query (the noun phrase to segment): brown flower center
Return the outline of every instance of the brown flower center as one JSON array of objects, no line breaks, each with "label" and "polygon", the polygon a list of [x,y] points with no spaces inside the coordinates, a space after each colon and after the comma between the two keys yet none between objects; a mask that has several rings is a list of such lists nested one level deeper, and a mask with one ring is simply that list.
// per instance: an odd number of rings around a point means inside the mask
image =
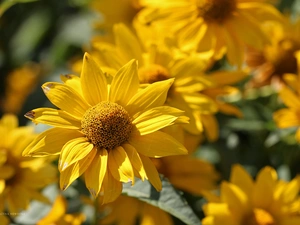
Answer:
[{"label": "brown flower center", "polygon": [[153,65],[147,67],[143,67],[139,69],[139,77],[140,83],[148,83],[150,84],[158,81],[162,81],[167,79],[171,77],[170,76],[168,70],[162,66],[161,66],[157,64],[153,64]]},{"label": "brown flower center", "polygon": [[114,149],[115,147],[119,146],[128,140],[130,136],[133,126],[130,117],[128,113],[123,107],[116,103],[105,101],[103,101],[87,110],[85,113],[81,122],[82,131],[93,144],[99,149],[104,148],[108,150]]},{"label": "brown flower center", "polygon": [[[151,84],[158,81],[162,81],[171,78],[171,77],[168,70],[164,67],[160,65],[156,64],[153,64],[147,67],[143,67],[139,69],[139,79],[141,84]],[[172,85],[169,90],[168,94],[169,98],[173,93],[174,95],[174,89],[173,85]]]},{"label": "brown flower center", "polygon": [[274,54],[269,54],[270,60],[274,66],[274,73],[280,75],[284,74],[285,73],[297,73],[297,60],[294,54],[295,52],[296,51],[300,49],[300,44],[295,41],[291,39],[282,39],[278,44],[274,50]]},{"label": "brown flower center", "polygon": [[214,22],[221,23],[230,17],[232,14],[236,9],[236,1],[234,0],[207,0],[203,1],[198,1],[198,16],[203,18],[207,22]]},{"label": "brown flower center", "polygon": [[275,225],[275,222],[273,216],[268,212],[263,209],[257,208],[255,208],[250,216],[245,219],[245,225]]}]

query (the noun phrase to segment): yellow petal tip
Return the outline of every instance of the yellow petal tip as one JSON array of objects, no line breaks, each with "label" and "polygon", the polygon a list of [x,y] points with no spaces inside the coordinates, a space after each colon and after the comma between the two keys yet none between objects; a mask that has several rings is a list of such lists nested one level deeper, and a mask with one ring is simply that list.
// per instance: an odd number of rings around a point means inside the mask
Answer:
[{"label": "yellow petal tip", "polygon": [[29,119],[34,119],[35,117],[35,112],[34,111],[31,111],[27,112],[24,116]]},{"label": "yellow petal tip", "polygon": [[43,85],[42,88],[43,92],[46,94],[49,92],[54,85],[53,83],[47,83]]}]

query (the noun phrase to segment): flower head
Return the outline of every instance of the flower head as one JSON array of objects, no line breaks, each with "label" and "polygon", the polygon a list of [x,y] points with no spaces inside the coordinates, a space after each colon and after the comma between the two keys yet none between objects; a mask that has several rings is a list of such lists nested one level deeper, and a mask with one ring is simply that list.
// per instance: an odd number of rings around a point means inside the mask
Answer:
[{"label": "flower head", "polygon": [[[26,147],[36,136],[33,132],[32,127],[18,127],[18,122],[16,116],[9,114],[5,114],[0,121],[0,134],[1,138],[0,143],[0,212],[8,211],[13,215],[17,215],[17,213],[28,208],[30,200],[37,200],[49,203],[49,200],[40,193],[40,190],[49,184],[56,181],[56,168],[50,164],[50,162],[43,159],[35,159],[22,157],[22,152]],[[2,220],[5,216],[1,216]]]},{"label": "flower head", "polygon": [[226,53],[229,63],[240,66],[243,62],[244,52],[244,47],[248,45],[261,50],[263,46],[269,42],[267,37],[261,29],[260,25],[262,21],[271,20],[283,21],[279,12],[270,4],[260,1],[252,0],[248,1],[240,0],[187,0],[171,1],[167,0],[161,1],[146,0],[142,1],[145,7],[137,15],[137,19],[138,23],[153,27],[159,30],[163,34],[164,30],[168,30],[171,35],[176,36],[176,42],[180,49],[187,52],[195,51],[199,52],[213,50],[215,59],[219,59]]},{"label": "flower head", "polygon": [[300,50],[300,42],[299,38],[300,34],[300,19],[294,23],[287,24],[286,26],[282,26],[282,24],[274,22],[265,23],[264,27],[267,32],[272,38],[271,45],[265,46],[262,51],[251,49],[248,50],[246,56],[246,62],[250,68],[254,70],[254,75],[252,80],[247,84],[251,87],[259,87],[272,84],[276,89],[281,88],[284,82],[284,74],[289,73],[297,73],[298,66],[297,65],[297,60],[295,56],[296,51]]},{"label": "flower head", "polygon": [[45,83],[42,87],[49,100],[60,109],[41,108],[30,111],[25,116],[36,123],[42,123],[54,126],[55,127],[42,133],[27,147],[23,154],[31,156],[59,155],[60,185],[62,189],[66,189],[74,180],[84,173],[85,177],[85,182],[92,195],[96,197],[100,193],[102,202],[106,203],[114,200],[122,191],[122,182],[134,182],[135,175],[143,180],[148,178],[157,190],[161,190],[161,182],[157,172],[149,157],[160,157],[187,153],[185,147],[169,135],[159,130],[175,124],[188,123],[188,118],[183,115],[183,111],[167,106],[163,106],[169,89],[173,82],[173,78],[150,85],[143,90],[139,90],[138,69],[136,60],[132,60],[116,72],[114,76],[104,74],[91,56],[86,53],[84,57],[83,66],[81,77],[70,75],[62,76],[63,84],[51,82]]},{"label": "flower head", "polygon": [[221,225],[225,224],[246,225],[279,225],[300,224],[300,216],[299,212],[300,208],[299,199],[299,192],[300,186],[299,179],[296,178],[289,182],[278,180],[276,172],[272,167],[265,167],[259,172],[255,182],[250,176],[240,165],[234,165],[231,174],[230,182],[223,182],[221,185],[221,192],[219,197],[209,193],[206,195],[208,202],[204,207],[205,217],[202,222],[203,225]]}]

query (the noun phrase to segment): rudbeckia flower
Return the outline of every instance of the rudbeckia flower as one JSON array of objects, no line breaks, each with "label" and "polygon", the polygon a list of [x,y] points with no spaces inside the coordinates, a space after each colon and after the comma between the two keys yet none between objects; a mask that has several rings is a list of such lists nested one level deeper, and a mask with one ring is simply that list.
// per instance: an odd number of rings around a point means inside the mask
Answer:
[{"label": "rudbeckia flower", "polygon": [[37,222],[37,225],[80,225],[84,222],[85,218],[85,216],[81,213],[72,214],[68,214],[66,213],[67,209],[67,202],[65,198],[61,195],[58,195],[55,200],[51,209],[48,214]]},{"label": "rudbeckia flower", "polygon": [[[56,168],[50,164],[50,162],[43,159],[35,159],[22,157],[22,152],[26,147],[36,136],[33,132],[33,127],[18,127],[18,120],[13,114],[5,114],[0,121],[0,202],[0,212],[5,212],[12,218],[18,215],[21,210],[27,209],[31,200],[36,200],[49,203],[49,200],[40,193],[40,190],[49,184],[56,182]],[[8,224],[8,220],[5,214],[0,216],[0,224]]]},{"label": "rudbeckia flower", "polygon": [[231,173],[230,182],[222,182],[220,193],[220,197],[210,193],[206,195],[208,202],[203,208],[206,217],[202,221],[202,225],[222,225],[226,224],[235,225],[292,225],[300,224],[300,216],[299,212],[300,208],[299,200],[299,195],[300,185],[298,177],[289,182],[278,180],[276,171],[272,168],[267,166],[259,172],[255,182],[251,177],[240,165],[234,165]]},{"label": "rudbeckia flower", "polygon": [[[93,48],[91,54],[97,56],[98,63],[111,70],[117,70],[123,63],[133,58],[138,58],[140,67],[138,72],[139,80],[144,86],[159,81],[175,78],[174,82],[171,87],[168,93],[166,104],[180,109],[185,111],[186,115],[190,118],[190,123],[183,126],[183,129],[189,133],[197,135],[202,134],[206,127],[208,135],[210,140],[215,140],[218,135],[218,128],[215,124],[217,123],[214,115],[218,110],[219,101],[215,101],[216,96],[220,96],[221,92],[212,94],[212,90],[208,94],[214,97],[212,98],[206,94],[206,90],[213,88],[222,89],[220,86],[245,77],[245,72],[239,71],[233,73],[227,72],[222,78],[220,75],[212,76],[205,74],[205,71],[211,62],[208,54],[182,55],[162,43],[158,44],[153,43],[149,48],[145,46],[144,39],[136,37],[124,24],[115,24],[114,29],[115,45],[96,41],[92,42]],[[213,126],[211,121],[215,122]],[[221,79],[219,83],[216,82]]]},{"label": "rudbeckia flower", "polygon": [[283,108],[278,110],[274,112],[273,117],[274,120],[279,128],[285,128],[296,127],[297,129],[296,136],[295,136],[297,141],[300,142],[300,113],[299,115],[300,109],[300,51],[298,51],[295,55],[297,59],[298,63],[298,66],[299,70],[298,75],[294,74],[284,74],[283,78],[287,84],[287,85],[282,88],[279,92],[279,95],[284,104],[288,107],[287,108]]},{"label": "rudbeckia flower", "polygon": [[267,33],[272,37],[271,41],[271,45],[266,45],[262,51],[252,49],[248,49],[246,56],[246,62],[249,67],[253,70],[253,77],[248,84],[249,87],[261,87],[267,85],[272,85],[275,89],[280,89],[285,82],[283,78],[284,74],[289,73],[297,74],[297,60],[295,56],[296,51],[300,50],[300,18],[297,22],[288,24],[288,22],[284,27],[281,23],[271,22],[265,24],[264,27]]},{"label": "rudbeckia flower", "polygon": [[0,101],[0,108],[2,108],[2,111],[6,113],[13,113],[18,114],[22,108],[23,105],[26,99],[33,89],[35,88],[39,78],[41,70],[40,65],[31,62],[23,65],[23,66],[15,69],[8,74],[6,79],[5,86],[5,92],[4,97],[2,101]]},{"label": "rudbeckia flower", "polygon": [[184,51],[189,52],[194,51],[198,52],[210,50],[214,50],[214,57],[219,60],[225,52],[229,63],[240,66],[243,62],[244,52],[245,45],[260,49],[270,41],[261,29],[261,22],[268,20],[273,20],[282,21],[282,15],[270,4],[256,0],[179,0],[175,1],[169,0],[141,0],[141,4],[146,7],[137,14],[137,23],[154,27],[160,31],[162,35],[166,33],[175,36],[178,46]]},{"label": "rudbeckia flower", "polygon": [[52,103],[60,109],[40,108],[28,112],[25,116],[35,123],[44,123],[55,127],[42,133],[24,150],[23,155],[30,156],[59,155],[60,187],[64,190],[76,179],[84,173],[86,186],[95,198],[99,193],[102,203],[111,202],[119,196],[122,190],[122,182],[132,182],[133,186],[135,176],[149,180],[157,190],[161,190],[161,183],[158,173],[149,157],[161,157],[170,155],[187,154],[186,148],[171,136],[159,130],[175,124],[188,123],[188,118],[183,115],[183,111],[164,105],[169,89],[173,82],[173,78],[150,85],[143,90],[139,90],[138,69],[136,60],[132,60],[118,70],[114,76],[105,75],[92,57],[87,52],[84,57],[81,77],[70,75],[62,76],[63,84],[52,82],[45,83],[42,87],[45,94]]}]

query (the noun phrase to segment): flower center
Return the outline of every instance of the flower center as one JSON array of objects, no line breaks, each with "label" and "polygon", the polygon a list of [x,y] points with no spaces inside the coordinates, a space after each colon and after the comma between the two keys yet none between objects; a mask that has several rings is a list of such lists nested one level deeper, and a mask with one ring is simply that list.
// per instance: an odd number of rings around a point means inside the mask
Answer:
[{"label": "flower center", "polygon": [[278,44],[274,50],[273,55],[271,50],[270,55],[269,54],[270,60],[273,64],[275,69],[274,73],[281,75],[285,73],[297,73],[297,60],[295,56],[294,55],[295,51],[299,50],[300,48],[300,43],[298,43],[291,39],[282,39]]},{"label": "flower center", "polygon": [[93,144],[99,149],[104,148],[108,150],[114,149],[115,147],[119,146],[128,140],[130,136],[133,127],[130,116],[126,110],[121,106],[116,103],[105,101],[103,101],[87,110],[85,113],[81,122],[82,131]]},{"label": "flower center", "polygon": [[250,217],[247,218],[246,221],[245,225],[275,225],[275,222],[273,216],[269,213],[263,209],[257,208],[256,207],[253,211],[253,212]]},{"label": "flower center", "polygon": [[[167,69],[162,66],[157,64],[153,64],[153,65],[147,67],[143,67],[139,69],[139,79],[141,84],[151,84],[158,81],[161,81],[169,79],[171,77]],[[173,85],[169,88],[168,95],[169,97],[173,95],[174,93],[174,89]]]},{"label": "flower center", "polygon": [[235,11],[236,7],[236,1],[234,0],[206,0],[204,1],[198,1],[197,6],[198,4],[198,16],[203,18],[207,22],[214,22],[221,23],[232,15],[232,12]]},{"label": "flower center", "polygon": [[162,81],[167,79],[171,77],[170,76],[166,68],[156,64],[154,64],[152,65],[147,67],[143,67],[139,69],[139,77],[140,83],[148,83],[150,84],[158,81]]}]

